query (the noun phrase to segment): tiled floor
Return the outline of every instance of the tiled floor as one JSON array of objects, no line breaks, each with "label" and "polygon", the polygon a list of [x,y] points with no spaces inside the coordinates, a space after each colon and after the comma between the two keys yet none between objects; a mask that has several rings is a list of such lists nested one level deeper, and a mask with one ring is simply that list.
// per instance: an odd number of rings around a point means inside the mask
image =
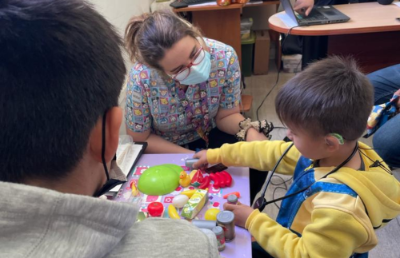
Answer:
[{"label": "tiled floor", "polygon": [[[271,61],[270,66],[270,71],[268,75],[245,77],[246,89],[242,92],[253,96],[253,100],[252,109],[244,115],[255,120],[257,119],[257,108],[259,108],[259,119],[266,119],[269,121],[273,122],[276,128],[272,133],[272,140],[280,140],[284,138],[286,134],[286,130],[282,128],[282,124],[277,117],[275,113],[274,100],[279,89],[283,85],[294,76],[294,74],[282,73],[279,74],[279,81],[275,88],[273,89],[260,108],[259,107],[264,98],[274,85],[277,80],[277,72],[275,64]],[[400,219],[399,217],[388,224],[386,227],[377,231],[379,242],[378,246],[373,249],[370,253],[370,258],[400,258],[400,246],[398,242],[400,238]],[[280,197],[284,195],[291,182],[290,177],[277,174],[272,179],[266,195],[267,200],[269,200]],[[275,218],[279,210],[277,206],[281,204],[279,201],[276,206],[273,204],[268,205],[264,211],[272,217]],[[372,146],[371,139],[360,139],[364,142],[371,146]],[[397,178],[400,179],[400,168],[394,172]]]}]

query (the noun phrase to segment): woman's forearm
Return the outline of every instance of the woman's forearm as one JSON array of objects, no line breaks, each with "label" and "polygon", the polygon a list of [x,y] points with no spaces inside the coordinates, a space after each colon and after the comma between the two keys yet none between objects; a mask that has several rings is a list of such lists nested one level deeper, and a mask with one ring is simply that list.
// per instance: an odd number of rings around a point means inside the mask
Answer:
[{"label": "woman's forearm", "polygon": [[[221,119],[217,121],[217,125],[218,129],[224,132],[229,134],[234,135],[239,132],[240,128],[239,127],[239,122],[243,121],[244,117],[239,113],[235,113]],[[262,133],[260,133],[256,130],[253,128],[249,128],[246,135],[246,141],[265,140],[267,140],[266,136]]]},{"label": "woman's forearm", "polygon": [[157,135],[151,133],[147,139],[146,141],[148,144],[147,149],[146,147],[145,153],[195,153],[192,151],[184,148],[174,143],[172,143],[168,141]]}]

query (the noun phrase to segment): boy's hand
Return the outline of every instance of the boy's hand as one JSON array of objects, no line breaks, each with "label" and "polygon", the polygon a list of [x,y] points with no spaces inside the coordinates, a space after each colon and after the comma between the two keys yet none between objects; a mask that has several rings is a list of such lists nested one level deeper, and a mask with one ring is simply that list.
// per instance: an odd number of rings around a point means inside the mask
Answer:
[{"label": "boy's hand", "polygon": [[196,163],[193,164],[193,168],[197,169],[199,168],[206,167],[208,166],[207,155],[207,150],[202,150],[202,151],[195,153],[196,154],[192,157],[199,159]]},{"label": "boy's hand", "polygon": [[297,0],[294,5],[294,10],[298,12],[299,13],[305,13],[306,16],[308,16],[312,9],[314,4],[314,0]]},{"label": "boy's hand", "polygon": [[223,206],[224,208],[224,210],[228,210],[233,212],[235,216],[235,224],[240,227],[245,228],[245,225],[247,220],[250,215],[254,210],[252,207],[242,204],[239,202],[236,204],[230,204],[226,202]]}]

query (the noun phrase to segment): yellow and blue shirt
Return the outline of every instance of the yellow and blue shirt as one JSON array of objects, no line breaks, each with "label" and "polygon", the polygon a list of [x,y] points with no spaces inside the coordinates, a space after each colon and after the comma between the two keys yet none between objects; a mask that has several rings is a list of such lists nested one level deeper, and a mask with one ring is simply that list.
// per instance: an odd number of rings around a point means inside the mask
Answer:
[{"label": "yellow and blue shirt", "polygon": [[[374,230],[381,227],[400,214],[400,183],[394,176],[381,167],[374,166],[374,161],[382,159],[373,150],[363,143],[359,143],[359,149],[366,169],[362,171],[344,167],[325,178],[322,178],[335,167],[313,167],[313,161],[303,157],[295,147],[291,148],[278,167],[277,172],[284,174],[292,174],[294,182],[286,194],[290,194],[311,185],[307,190],[282,201],[281,208],[276,221],[255,209],[248,218],[245,226],[263,248],[271,255],[275,257],[288,257],[292,258],[301,257],[345,258],[354,257],[367,257],[368,253],[378,242]],[[271,170],[276,162],[291,143],[286,143],[282,141],[261,141],[259,142],[241,142],[231,145],[225,144],[219,149],[208,150],[207,157],[209,164],[222,162],[225,166],[247,166],[261,170]]]}]

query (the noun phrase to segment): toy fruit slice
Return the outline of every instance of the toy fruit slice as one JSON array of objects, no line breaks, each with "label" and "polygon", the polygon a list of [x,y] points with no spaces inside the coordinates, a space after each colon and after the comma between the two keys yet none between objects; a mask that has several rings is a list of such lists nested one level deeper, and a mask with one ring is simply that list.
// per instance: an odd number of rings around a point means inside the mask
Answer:
[{"label": "toy fruit slice", "polygon": [[201,171],[199,170],[196,171],[191,180],[191,185],[196,186],[194,187],[198,187],[203,181],[203,176]]}]

